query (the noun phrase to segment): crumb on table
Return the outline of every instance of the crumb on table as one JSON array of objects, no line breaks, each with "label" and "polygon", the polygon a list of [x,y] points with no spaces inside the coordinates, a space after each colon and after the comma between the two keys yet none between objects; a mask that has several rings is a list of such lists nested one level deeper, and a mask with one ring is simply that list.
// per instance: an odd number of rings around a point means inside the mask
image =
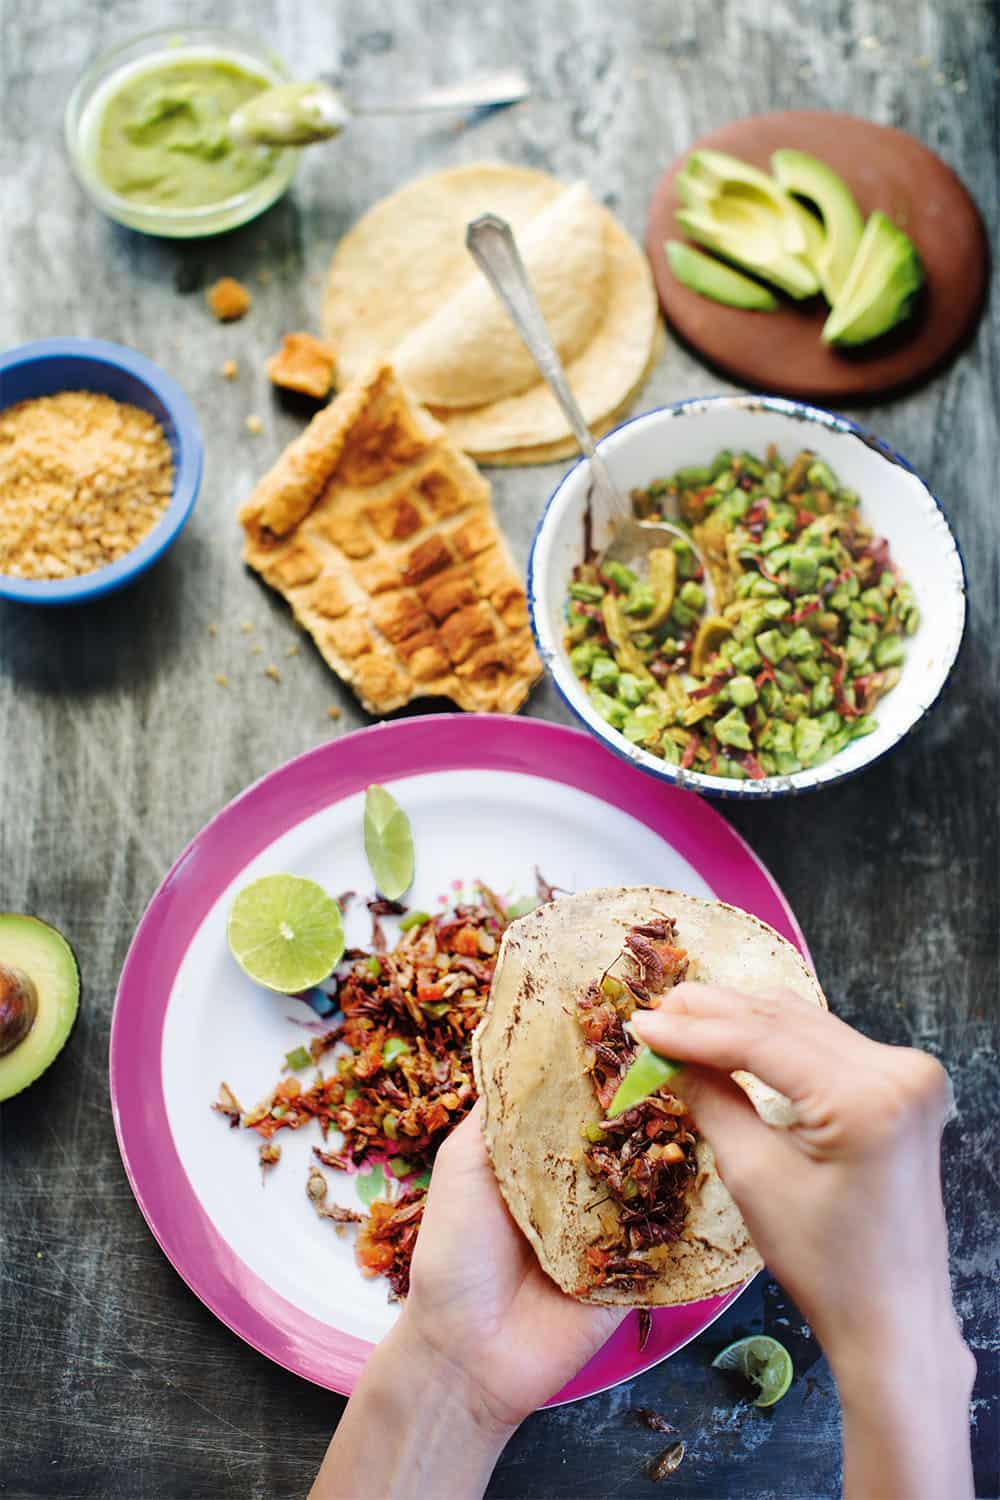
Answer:
[{"label": "crumb on table", "polygon": [[280,350],[267,361],[266,370],[273,385],[321,399],[325,398],[332,388],[336,359],[336,354],[332,346],[306,332],[292,332],[284,336]]},{"label": "crumb on table", "polygon": [[238,374],[238,365],[235,359],[228,359],[221,365],[221,373],[224,378],[231,381],[236,379]]},{"label": "crumb on table", "polygon": [[231,277],[223,277],[215,282],[206,292],[207,302],[212,313],[220,321],[227,322],[242,318],[250,308],[252,301],[251,293],[242,283]]},{"label": "crumb on table", "polygon": [[249,414],[246,419],[245,424],[247,431],[253,435],[259,435],[263,429],[263,422],[259,415],[255,414]]}]

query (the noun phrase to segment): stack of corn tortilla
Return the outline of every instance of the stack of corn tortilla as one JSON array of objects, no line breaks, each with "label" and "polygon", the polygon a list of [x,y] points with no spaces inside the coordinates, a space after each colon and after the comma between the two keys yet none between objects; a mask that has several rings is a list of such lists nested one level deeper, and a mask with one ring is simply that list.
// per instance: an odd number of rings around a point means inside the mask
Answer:
[{"label": "stack of corn tortilla", "polygon": [[324,333],[337,349],[340,381],[354,381],[375,359],[389,359],[409,391],[443,423],[452,441],[481,462],[512,465],[553,461],[578,451],[562,414],[503,309],[464,247],[467,221],[490,211],[510,221],[544,314],[585,417],[596,436],[622,417],[659,351],[661,335],[654,287],[645,255],[606,208],[595,201],[585,184],[565,185],[540,172],[498,164],[476,164],[444,171],[415,181],[374,206],[340,242],[331,265],[323,305]]}]

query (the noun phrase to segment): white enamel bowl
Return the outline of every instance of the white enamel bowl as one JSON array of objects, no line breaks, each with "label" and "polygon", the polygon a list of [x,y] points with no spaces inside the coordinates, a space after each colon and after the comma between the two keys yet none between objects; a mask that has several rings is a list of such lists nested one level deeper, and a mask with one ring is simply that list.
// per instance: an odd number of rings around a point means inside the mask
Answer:
[{"label": "white enamel bowl", "polygon": [[[846,419],[794,401],[758,396],[718,396],[681,402],[632,419],[606,436],[598,445],[618,486],[626,492],[685,466],[706,463],[722,448],[762,455],[772,442],[787,459],[807,447],[831,466],[842,484],[860,494],[862,515],[877,534],[888,538],[892,557],[914,589],[922,619],[918,630],[910,640],[900,683],[876,706],[877,729],[820,765],[785,776],[742,781],[683,770],[630,743],[594,710],[582,685],[573,672],[563,642],[566,600],[573,567],[582,560],[589,477],[586,464],[580,461],[564,477],[550,498],[536,530],[528,565],[527,590],[533,628],[540,654],[562,697],[586,727],[613,752],[652,775],[714,796],[764,798],[812,791],[849,777],[888,753],[920,722],[940,693],[955,662],[963,634],[966,610],[964,569],[959,549],[942,509],[920,477],[891,448]],[[607,534],[598,521],[592,541],[597,550],[605,546]]]}]

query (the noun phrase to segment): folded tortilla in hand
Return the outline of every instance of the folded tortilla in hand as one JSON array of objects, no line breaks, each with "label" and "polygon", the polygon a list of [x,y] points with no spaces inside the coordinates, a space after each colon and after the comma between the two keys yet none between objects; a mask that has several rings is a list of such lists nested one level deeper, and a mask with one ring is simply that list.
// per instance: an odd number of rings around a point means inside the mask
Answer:
[{"label": "folded tortilla in hand", "polygon": [[[606,1110],[638,1046],[623,1024],[636,1006],[647,1006],[685,977],[756,993],[786,986],[817,1005],[826,1005],[817,980],[793,946],[759,919],[722,903],[650,887],[600,889],[562,897],[515,921],[504,934],[487,1009],[472,1043],[477,1088],[485,1103],[483,1132],[501,1192],[548,1275],[566,1292],[588,1302],[634,1306],[678,1305],[713,1296],[742,1283],[763,1265],[741,1216],[719,1175],[711,1148],[668,1085],[610,1122]],[[788,1100],[750,1074],[734,1074],[765,1121],[788,1123]]]}]

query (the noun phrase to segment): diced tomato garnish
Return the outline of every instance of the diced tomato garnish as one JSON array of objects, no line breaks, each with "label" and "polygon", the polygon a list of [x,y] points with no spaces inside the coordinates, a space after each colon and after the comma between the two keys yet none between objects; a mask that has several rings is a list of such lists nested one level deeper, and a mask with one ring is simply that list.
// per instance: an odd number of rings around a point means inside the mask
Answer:
[{"label": "diced tomato garnish", "polygon": [[444,996],[442,984],[418,980],[417,987],[417,997],[419,1002],[426,1003],[440,1001]]},{"label": "diced tomato garnish", "polygon": [[713,675],[711,679],[702,686],[691,691],[688,696],[693,701],[703,699],[715,693],[733,674],[733,669],[726,669]]},{"label": "diced tomato garnish", "polygon": [[766,773],[751,752],[746,752],[739,757],[739,762],[747,772],[751,779],[766,779]]},{"label": "diced tomato garnish", "polygon": [[769,509],[768,502],[763,499],[759,499],[751,505],[746,514],[745,519],[746,525],[751,526],[766,521]]},{"label": "diced tomato garnish", "polygon": [[810,615],[818,611],[821,606],[820,600],[816,599],[808,602],[799,609],[790,614],[788,618],[790,623],[797,624]]},{"label": "diced tomato garnish", "polygon": [[474,957],[479,954],[479,942],[478,935],[475,929],[470,927],[463,927],[455,935],[451,943],[452,951],[463,956]]}]

